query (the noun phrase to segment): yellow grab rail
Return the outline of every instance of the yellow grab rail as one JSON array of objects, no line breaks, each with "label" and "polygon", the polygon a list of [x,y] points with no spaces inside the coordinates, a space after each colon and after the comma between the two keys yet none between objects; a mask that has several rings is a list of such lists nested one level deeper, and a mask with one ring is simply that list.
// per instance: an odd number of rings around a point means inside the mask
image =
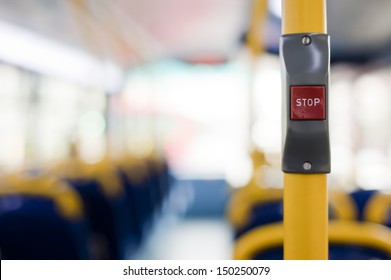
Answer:
[{"label": "yellow grab rail", "polygon": [[[286,173],[284,177],[284,259],[328,259],[328,242],[327,238],[328,226],[328,209],[327,186],[327,174],[298,174]],[[282,0],[282,35],[304,33],[326,33],[326,0]]]},{"label": "yellow grab rail", "polygon": [[326,33],[326,0],[283,0],[282,15],[282,34],[309,33]]},{"label": "yellow grab rail", "polygon": [[284,259],[300,259],[304,260],[313,259],[328,259],[328,244],[327,237],[328,215],[327,192],[327,178],[325,174],[285,174],[284,181]]}]

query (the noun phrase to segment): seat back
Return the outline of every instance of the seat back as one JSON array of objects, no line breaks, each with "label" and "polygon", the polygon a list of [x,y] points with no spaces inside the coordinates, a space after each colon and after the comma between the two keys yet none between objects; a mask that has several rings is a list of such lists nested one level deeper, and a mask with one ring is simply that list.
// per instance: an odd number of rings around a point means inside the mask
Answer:
[{"label": "seat back", "polygon": [[366,207],[368,202],[370,201],[372,197],[376,195],[379,192],[376,190],[366,190],[358,189],[360,190],[356,190],[351,193],[350,192],[350,196],[354,202],[356,207],[357,215],[356,220],[363,221],[364,219],[364,211]]},{"label": "seat back", "polygon": [[86,211],[90,221],[92,230],[92,236],[97,259],[125,259],[128,249],[136,247],[135,242],[134,233],[132,229],[132,210],[130,209],[129,200],[121,180],[116,173],[116,169],[107,162],[101,162],[97,164],[86,164],[74,158],[67,167],[63,166],[63,170],[60,176],[74,188],[80,195],[86,208]]},{"label": "seat back", "polygon": [[[236,201],[232,198],[230,207],[232,212],[236,210],[234,208],[235,204],[237,208],[235,215],[231,214],[231,217],[235,217],[234,229],[235,231],[235,238],[239,238],[243,234],[259,226],[266,225],[272,223],[281,222],[283,219],[283,189],[260,189],[256,191],[249,192],[247,197],[243,196]],[[356,208],[353,199],[347,194],[343,192],[332,192],[329,207],[329,219],[342,219],[351,220],[356,217]]]},{"label": "seat back", "polygon": [[156,188],[154,190],[154,182],[150,177],[150,170],[147,163],[145,161],[137,160],[131,160],[128,159],[119,161],[119,166],[118,173],[122,180],[127,191],[133,199],[133,208],[137,217],[137,231],[141,240],[149,230],[152,224],[155,211],[155,204],[157,196]]},{"label": "seat back", "polygon": [[365,207],[363,215],[364,220],[376,223],[383,224],[391,228],[391,194],[389,194],[378,192],[371,197]]},{"label": "seat back", "polygon": [[80,198],[70,187],[63,183],[49,178],[25,178],[14,176],[7,179],[0,188],[0,248],[3,259],[91,259],[91,254],[88,237],[89,226],[84,214],[83,206]]}]

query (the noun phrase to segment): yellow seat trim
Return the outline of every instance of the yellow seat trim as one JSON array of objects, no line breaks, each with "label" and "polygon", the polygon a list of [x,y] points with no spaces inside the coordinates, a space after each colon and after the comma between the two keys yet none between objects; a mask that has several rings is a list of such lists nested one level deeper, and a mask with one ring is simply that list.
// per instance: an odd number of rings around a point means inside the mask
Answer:
[{"label": "yellow seat trim", "polygon": [[66,219],[72,219],[72,220],[81,218],[84,214],[84,209],[82,201],[78,194],[64,182],[50,177],[26,177],[19,175],[11,175],[4,178],[4,186],[0,188],[0,196],[11,195],[25,195],[42,197],[52,199],[55,203],[58,213]]},{"label": "yellow seat trim", "polygon": [[124,193],[123,186],[121,182],[119,177],[117,176],[114,163],[113,163],[106,159],[98,163],[92,164],[88,164],[84,162],[77,158],[74,158],[59,164],[52,170],[53,174],[58,175],[72,179],[86,179],[97,180],[100,184],[101,190],[105,196],[110,197],[118,197]]},{"label": "yellow seat trim", "polygon": [[124,171],[130,181],[136,184],[139,184],[146,180],[149,174],[149,171],[148,166],[146,161],[142,160],[137,160],[133,158],[127,158],[118,162],[118,166]]},{"label": "yellow seat trim", "polygon": [[[332,221],[329,225],[329,242],[332,244],[344,244],[364,246],[377,249],[387,253],[391,258],[391,230],[384,226],[372,223],[364,222],[363,223],[352,221]],[[276,223],[265,226],[259,227],[245,234],[238,239],[234,247],[233,258],[237,260],[246,260],[250,259],[259,252],[272,248],[283,246],[283,223]]]},{"label": "yellow seat trim", "polygon": [[344,220],[356,220],[358,216],[358,213],[356,204],[350,195],[343,191],[331,191],[329,195],[330,198],[329,203],[332,207],[336,215],[336,218]]},{"label": "yellow seat trim", "polygon": [[364,210],[364,220],[372,222],[381,224],[385,223],[386,219],[391,207],[391,195],[389,194],[378,193],[369,200]]},{"label": "yellow seat trim", "polygon": [[236,191],[232,196],[228,203],[227,210],[227,218],[232,224],[235,229],[240,229],[244,227],[249,223],[250,213],[252,208],[257,204],[266,202],[277,201],[282,201],[283,197],[283,189],[275,189],[269,188],[269,189],[254,187],[246,187]]}]

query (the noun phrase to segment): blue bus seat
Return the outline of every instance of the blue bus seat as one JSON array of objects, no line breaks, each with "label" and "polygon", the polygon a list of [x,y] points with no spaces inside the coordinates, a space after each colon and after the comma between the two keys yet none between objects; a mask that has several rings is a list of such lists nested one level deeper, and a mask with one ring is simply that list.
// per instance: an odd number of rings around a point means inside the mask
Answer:
[{"label": "blue bus seat", "polygon": [[118,168],[117,172],[121,179],[127,192],[128,192],[133,199],[134,206],[133,210],[135,211],[137,218],[138,235],[141,241],[142,241],[146,233],[148,232],[152,225],[154,213],[155,194],[151,186],[150,171],[145,161],[126,158],[118,162]]},{"label": "blue bus seat", "polygon": [[77,159],[73,159],[60,169],[60,176],[74,188],[80,195],[85,205],[87,214],[90,220],[92,231],[92,238],[95,243],[96,258],[101,259],[124,259],[129,252],[135,250],[138,246],[135,233],[133,212],[132,211],[122,183],[116,172],[115,168],[110,167],[106,162],[95,164],[87,164]]},{"label": "blue bus seat", "polygon": [[[240,228],[236,228],[234,233],[235,239],[239,238],[240,236],[254,228],[264,225],[283,221],[283,199],[276,200],[266,201],[259,203],[253,205],[248,214],[247,220],[247,224]],[[329,219],[334,219],[339,218],[335,209],[335,204],[329,203]]]},{"label": "blue bus seat", "polygon": [[[243,222],[239,225],[234,226],[235,234],[234,232],[235,240],[243,234],[256,227],[282,221],[283,219],[283,192],[282,188],[278,194],[278,189],[262,189],[257,192],[258,195],[254,195],[246,200],[243,199],[242,204],[245,204],[246,211],[242,211],[242,218]],[[362,215],[363,210],[367,201],[376,192],[364,191],[353,192],[355,194],[351,194],[341,191],[330,191],[329,208],[329,219],[355,220]],[[358,210],[359,207],[362,210]]]},{"label": "blue bus seat", "polygon": [[89,242],[89,225],[84,213],[84,209],[80,198],[67,184],[48,178],[42,178],[14,179],[4,181],[4,185],[0,187],[0,248],[3,259],[88,259],[92,257]]}]

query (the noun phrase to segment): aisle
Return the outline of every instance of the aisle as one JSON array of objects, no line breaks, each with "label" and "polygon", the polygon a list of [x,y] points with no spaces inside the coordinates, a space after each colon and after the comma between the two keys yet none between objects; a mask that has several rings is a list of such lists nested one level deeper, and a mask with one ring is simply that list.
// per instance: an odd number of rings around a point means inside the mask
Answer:
[{"label": "aisle", "polygon": [[232,232],[230,227],[224,220],[218,219],[192,219],[178,220],[173,219],[166,220],[158,225],[154,233],[144,245],[142,249],[136,257],[138,259],[172,259],[197,260],[230,259],[232,248]]}]

